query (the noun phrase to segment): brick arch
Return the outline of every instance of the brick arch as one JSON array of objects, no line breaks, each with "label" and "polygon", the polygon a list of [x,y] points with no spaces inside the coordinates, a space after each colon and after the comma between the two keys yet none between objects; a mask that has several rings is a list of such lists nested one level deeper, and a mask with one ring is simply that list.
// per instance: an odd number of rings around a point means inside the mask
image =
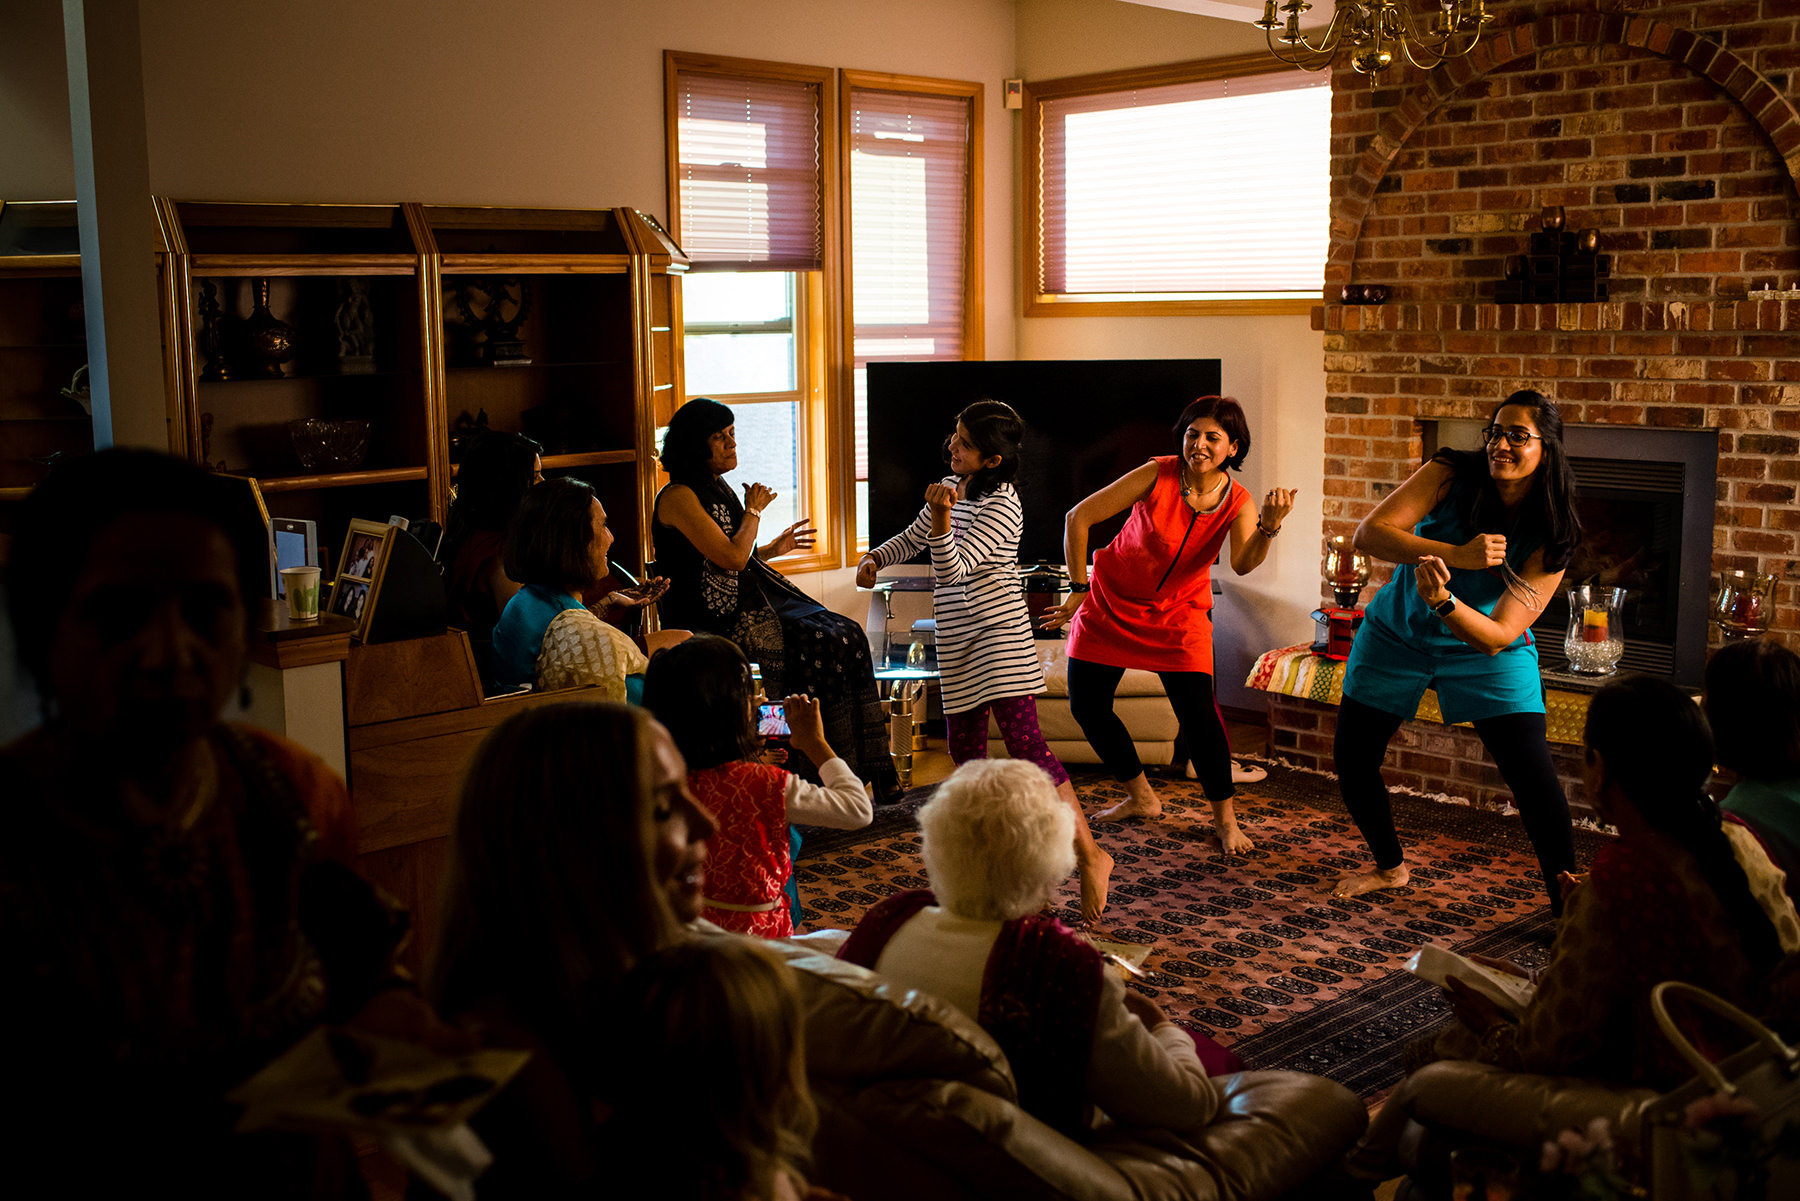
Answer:
[{"label": "brick arch", "polygon": [[1800,111],[1743,59],[1714,40],[1652,18],[1592,12],[1549,16],[1492,33],[1465,58],[1449,61],[1427,73],[1423,85],[1411,89],[1400,105],[1383,117],[1368,146],[1362,151],[1342,197],[1332,205],[1331,225],[1333,240],[1324,275],[1328,283],[1348,283],[1361,236],[1361,228],[1380,182],[1402,149],[1427,118],[1463,86],[1510,62],[1554,47],[1616,44],[1639,48],[1684,65],[1710,80],[1737,103],[1770,138],[1796,191],[1800,193]]}]

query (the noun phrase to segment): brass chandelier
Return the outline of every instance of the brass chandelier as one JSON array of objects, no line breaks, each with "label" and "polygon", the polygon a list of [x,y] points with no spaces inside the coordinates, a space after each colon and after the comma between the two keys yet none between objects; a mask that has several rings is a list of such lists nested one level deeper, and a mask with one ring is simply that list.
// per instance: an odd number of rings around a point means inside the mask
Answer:
[{"label": "brass chandelier", "polygon": [[1346,47],[1354,70],[1374,77],[1394,62],[1396,49],[1418,68],[1430,69],[1449,59],[1462,57],[1475,48],[1484,26],[1492,20],[1482,0],[1427,0],[1437,8],[1435,16],[1416,16],[1398,0],[1343,0],[1336,7],[1331,21],[1317,44],[1308,41],[1299,29],[1300,16],[1313,7],[1307,0],[1265,0],[1263,17],[1252,24],[1264,30],[1271,52],[1283,61],[1306,70],[1318,70],[1331,64]]}]

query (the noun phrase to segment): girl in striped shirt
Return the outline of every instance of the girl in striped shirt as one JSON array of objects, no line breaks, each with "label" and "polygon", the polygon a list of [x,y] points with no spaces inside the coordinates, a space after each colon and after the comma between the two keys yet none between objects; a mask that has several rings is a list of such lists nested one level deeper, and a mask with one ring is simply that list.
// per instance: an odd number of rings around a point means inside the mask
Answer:
[{"label": "girl in striped shirt", "polygon": [[1045,685],[1016,562],[1024,514],[1012,482],[1018,474],[1022,423],[1015,410],[1000,401],[983,400],[964,408],[945,447],[952,474],[926,488],[924,506],[908,529],[861,557],[857,575],[858,586],[873,587],[879,570],[929,549],[933,570],[938,663],[950,754],[957,764],[986,756],[988,720],[991,711],[1010,757],[1032,762],[1045,771],[1076,815],[1076,850],[1081,883],[1083,921],[1093,922],[1104,909],[1113,861],[1094,841],[1066,771],[1046,745],[1038,724],[1035,696]]}]

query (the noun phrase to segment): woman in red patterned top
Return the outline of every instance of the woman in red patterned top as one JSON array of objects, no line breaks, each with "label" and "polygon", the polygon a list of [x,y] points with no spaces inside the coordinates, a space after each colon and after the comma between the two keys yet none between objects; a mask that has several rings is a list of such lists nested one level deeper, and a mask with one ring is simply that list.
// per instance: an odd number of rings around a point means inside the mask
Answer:
[{"label": "woman in red patterned top", "polygon": [[656,654],[646,675],[644,703],[669,729],[688,764],[690,791],[715,815],[720,828],[712,840],[703,917],[730,931],[775,938],[793,934],[792,914],[782,892],[793,872],[789,823],[857,830],[872,821],[872,807],[862,781],[826,742],[818,702],[804,694],[787,697],[783,703],[792,732],[792,747],[818,766],[821,783],[811,783],[782,768],[762,762],[753,680],[747,660],[734,642],[719,636],[699,635]]}]

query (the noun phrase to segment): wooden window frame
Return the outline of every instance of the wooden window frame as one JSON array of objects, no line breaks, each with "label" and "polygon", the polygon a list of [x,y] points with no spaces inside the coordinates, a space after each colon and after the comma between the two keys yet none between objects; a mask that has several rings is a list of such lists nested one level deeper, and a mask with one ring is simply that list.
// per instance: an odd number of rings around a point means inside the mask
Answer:
[{"label": "wooden window frame", "polygon": [[1322,298],[1188,299],[1156,300],[1147,297],[1124,300],[1095,300],[1038,291],[1043,251],[1042,105],[1043,101],[1231,77],[1289,71],[1293,68],[1262,52],[1026,83],[1023,92],[1023,161],[1021,311],[1025,317],[1224,315],[1307,315]]},{"label": "wooden window frame", "polygon": [[[839,92],[834,68],[671,51],[664,51],[665,137],[669,231],[678,245],[681,241],[678,75],[685,72],[808,83],[819,87],[821,111],[821,269],[797,272],[795,305],[796,329],[796,394],[801,403],[809,513],[819,535],[812,552],[787,555],[776,561],[785,572],[804,572],[836,569],[845,565],[845,546],[855,540],[855,521],[832,477],[830,448],[854,442],[849,405],[835,401],[827,384],[839,376],[840,340],[834,335],[841,298],[840,180],[837,149]],[[658,465],[659,484],[669,482]]]},{"label": "wooden window frame", "polygon": [[[844,463],[853,465],[855,452],[854,405],[854,335],[852,239],[848,235],[853,226],[850,180],[852,150],[851,92],[860,89],[966,98],[970,101],[969,172],[965,200],[962,357],[966,362],[985,359],[985,329],[983,208],[984,192],[984,85],[976,82],[845,69],[840,71],[839,98],[838,174],[841,205],[840,228],[843,232],[841,250],[840,360],[837,384],[845,411],[843,441],[836,448]],[[841,473],[839,502],[846,516],[845,562],[854,562],[870,544],[857,536],[855,514],[857,480],[852,466]]]}]

